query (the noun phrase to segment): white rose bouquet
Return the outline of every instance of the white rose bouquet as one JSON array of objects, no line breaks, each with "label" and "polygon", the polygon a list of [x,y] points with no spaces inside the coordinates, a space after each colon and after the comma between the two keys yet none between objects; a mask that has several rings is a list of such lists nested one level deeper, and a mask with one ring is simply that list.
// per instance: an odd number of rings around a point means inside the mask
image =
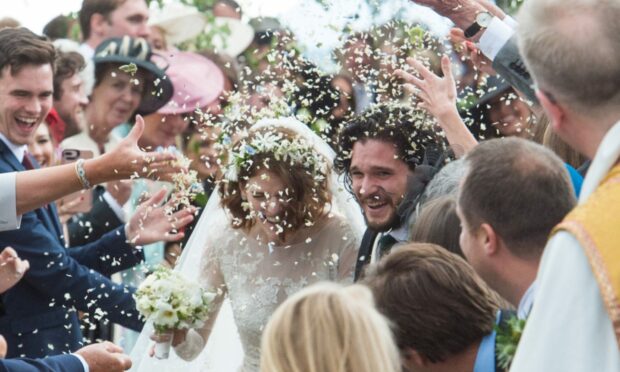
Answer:
[{"label": "white rose bouquet", "polygon": [[[215,295],[206,291],[196,283],[184,278],[180,273],[164,267],[159,267],[143,281],[134,295],[138,311],[148,321],[152,322],[156,333],[160,335],[171,333],[175,329],[199,328],[203,325],[207,318],[209,306]],[[157,358],[164,359],[168,357],[171,342],[156,343],[155,352]]]}]

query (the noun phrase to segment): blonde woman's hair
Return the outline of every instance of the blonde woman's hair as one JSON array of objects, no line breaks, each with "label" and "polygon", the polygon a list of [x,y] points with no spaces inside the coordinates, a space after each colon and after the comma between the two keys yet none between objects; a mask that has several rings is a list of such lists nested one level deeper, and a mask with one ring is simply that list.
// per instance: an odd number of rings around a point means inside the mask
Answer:
[{"label": "blonde woman's hair", "polygon": [[394,372],[402,370],[397,348],[387,321],[376,309],[370,290],[360,285],[345,287],[332,283],[318,283],[301,291],[289,298],[277,309],[268,323],[262,337],[261,372]]}]

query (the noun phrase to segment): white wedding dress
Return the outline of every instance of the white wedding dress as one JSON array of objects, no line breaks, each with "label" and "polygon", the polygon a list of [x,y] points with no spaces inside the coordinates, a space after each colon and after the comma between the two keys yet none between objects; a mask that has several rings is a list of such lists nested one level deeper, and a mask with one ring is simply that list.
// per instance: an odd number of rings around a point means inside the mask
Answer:
[{"label": "white wedding dress", "polygon": [[[167,360],[159,360],[149,357],[151,325],[146,325],[131,355],[134,365],[131,370],[147,372],[162,371],[214,371],[230,372],[238,370],[246,372],[259,370],[261,334],[270,316],[287,297],[304,287],[320,281],[352,282],[357,253],[364,228],[363,219],[358,205],[339,183],[336,177],[332,172],[330,183],[332,206],[327,215],[312,226],[300,229],[293,234],[284,246],[269,246],[263,242],[256,226],[248,233],[232,228],[228,217],[219,205],[219,198],[215,193],[211,198],[182,256],[178,268],[185,277],[197,280],[207,289],[216,291],[220,294],[213,303],[209,319],[203,329],[190,331],[184,343],[176,347]],[[334,152],[306,127],[294,120],[279,120],[256,124],[255,127],[270,125],[284,126],[301,134],[315,144],[315,148],[332,162]]]}]

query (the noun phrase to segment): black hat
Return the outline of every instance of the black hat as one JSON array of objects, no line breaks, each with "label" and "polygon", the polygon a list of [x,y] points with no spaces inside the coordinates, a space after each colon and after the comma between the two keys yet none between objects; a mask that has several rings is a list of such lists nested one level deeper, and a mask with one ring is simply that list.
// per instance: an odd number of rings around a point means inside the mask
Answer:
[{"label": "black hat", "polygon": [[498,76],[489,76],[486,81],[486,84],[484,88],[485,93],[476,101],[475,106],[480,107],[487,104],[495,98],[501,96],[511,88],[510,84],[502,78]]},{"label": "black hat", "polygon": [[147,115],[156,111],[167,103],[173,95],[173,85],[163,70],[157,66],[151,61],[152,53],[151,49],[147,41],[143,38],[132,38],[128,36],[111,38],[105,40],[97,47],[93,58],[96,68],[104,63],[133,64],[144,71],[149,75],[145,81],[145,86],[144,93],[137,111],[138,114]]}]

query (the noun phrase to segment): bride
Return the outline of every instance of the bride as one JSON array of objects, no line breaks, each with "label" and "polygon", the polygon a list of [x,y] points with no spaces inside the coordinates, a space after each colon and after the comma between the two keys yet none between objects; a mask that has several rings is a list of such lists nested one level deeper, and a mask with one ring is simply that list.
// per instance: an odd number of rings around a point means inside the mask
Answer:
[{"label": "bride", "polygon": [[[258,371],[260,363],[260,344],[262,331],[270,316],[285,299],[302,288],[319,281],[352,282],[356,256],[363,228],[363,220],[356,204],[339,185],[331,169],[334,152],[306,126],[294,119],[265,119],[252,126],[247,136],[237,141],[229,152],[225,177],[219,186],[218,195],[211,198],[181,258],[179,269],[186,277],[195,278],[206,288],[218,294],[211,306],[208,320],[202,329],[180,330],[175,332],[173,343],[175,353],[168,360],[156,362],[145,356],[151,327],[146,327],[132,355],[135,370],[177,370],[232,371],[242,362],[241,371]],[[244,356],[235,353],[235,323]],[[229,299],[234,325],[226,308],[225,297]]]}]

